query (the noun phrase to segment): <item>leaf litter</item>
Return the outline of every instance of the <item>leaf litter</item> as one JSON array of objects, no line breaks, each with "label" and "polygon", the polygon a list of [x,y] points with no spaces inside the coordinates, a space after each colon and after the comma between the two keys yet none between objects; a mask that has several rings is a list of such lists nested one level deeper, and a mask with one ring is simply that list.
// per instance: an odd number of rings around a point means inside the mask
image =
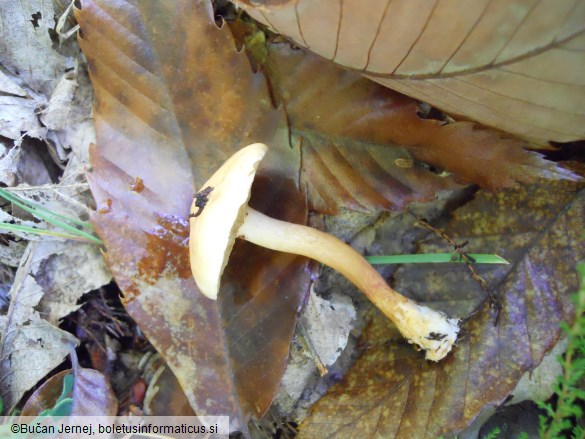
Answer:
[{"label": "leaf litter", "polygon": [[[502,307],[498,313],[486,303],[486,294],[462,267],[404,267],[394,274],[397,288],[419,300],[423,291],[425,300],[448,310],[450,314],[468,318],[463,327],[467,335],[460,340],[452,357],[437,365],[428,365],[401,343],[376,314],[362,341],[366,347],[350,373],[311,409],[311,415],[302,423],[300,437],[319,435],[351,435],[358,431],[390,437],[433,437],[443,434],[454,434],[464,429],[487,407],[497,406],[505,400],[525,373],[535,368],[555,345],[560,335],[559,323],[573,319],[570,295],[576,288],[575,263],[584,258],[582,239],[584,212],[582,184],[548,181],[492,193],[480,191],[472,201],[454,212],[444,230],[457,241],[469,241],[468,248],[479,248],[500,254],[511,262],[510,266],[477,268],[500,298]],[[419,243],[421,252],[444,246],[438,239],[427,239]],[[362,386],[363,380],[373,380],[375,385]]]},{"label": "leaf litter", "polygon": [[[312,174],[306,172],[303,176],[303,184],[307,185],[312,189],[308,192],[312,197],[310,201],[312,206],[318,208],[323,211],[327,210],[334,211],[342,207],[347,207],[368,212],[375,212],[384,209],[397,209],[402,208],[410,204],[412,200],[418,196],[420,200],[434,198],[436,187],[443,185],[443,189],[452,189],[458,187],[448,180],[450,178],[447,174],[447,179],[442,175],[437,175],[441,172],[428,172],[430,168],[426,167],[425,162],[433,163],[433,160],[439,160],[437,166],[443,167],[439,159],[433,158],[432,154],[426,157],[422,155],[417,156],[413,149],[409,151],[404,149],[400,150],[394,149],[394,151],[399,151],[399,153],[394,155],[389,155],[386,151],[382,152],[383,159],[378,158],[380,153],[377,152],[373,155],[370,151],[370,155],[376,157],[375,161],[379,166],[379,163],[388,163],[393,165],[392,170],[395,171],[394,168],[407,169],[415,168],[425,178],[429,179],[434,179],[436,183],[442,183],[430,189],[420,185],[418,187],[419,194],[413,197],[412,193],[416,194],[417,190],[406,192],[407,195],[401,195],[400,197],[392,199],[389,192],[385,193],[381,198],[378,192],[381,190],[374,186],[374,190],[370,190],[369,195],[365,197],[365,206],[361,201],[360,195],[355,188],[360,188],[355,182],[360,180],[354,175],[360,172],[366,175],[371,174],[374,165],[371,159],[364,165],[361,163],[352,163],[350,175],[346,180],[354,183],[353,189],[349,191],[350,196],[342,196],[343,194],[333,192],[322,196],[319,194],[322,194],[327,185],[323,184],[319,185],[315,176],[319,174],[319,169],[327,169],[330,163],[334,163],[336,158],[340,156],[349,157],[353,157],[352,152],[347,153],[356,147],[352,142],[360,141],[364,142],[364,146],[373,148],[367,144],[372,141],[370,137],[364,141],[359,128],[353,131],[349,129],[341,135],[346,138],[342,141],[336,140],[333,144],[327,140],[328,135],[333,138],[332,132],[328,134],[327,129],[318,126],[313,132],[313,126],[303,125],[302,111],[299,111],[299,117],[297,120],[297,130],[296,134],[302,139],[299,146],[306,158],[314,161],[313,169]],[[72,96],[74,85],[70,79],[64,77],[62,80],[64,85],[64,91],[54,95],[55,99],[52,101],[56,104],[52,107],[56,109],[53,114],[58,116],[50,122],[55,129],[64,126],[61,122],[63,118],[67,119],[70,116],[74,116],[80,112],[75,109],[68,108],[67,100]],[[89,124],[89,117],[87,112],[81,113],[86,125],[84,129],[74,133],[69,140],[61,141],[61,145],[69,145],[70,148],[80,144],[79,139],[82,139],[84,144],[88,146],[91,141],[86,139],[91,139],[91,129],[88,128]],[[488,186],[491,184],[506,186],[520,177],[521,181],[524,177],[519,174],[509,180],[504,179],[500,181],[495,177],[485,176],[484,180],[471,178],[467,177],[466,180],[476,181]],[[270,200],[274,199],[266,195],[268,191],[260,185],[255,191],[263,195],[256,195],[256,203],[268,205]],[[293,172],[290,171],[296,167],[290,167],[282,164],[288,159],[283,159],[280,164],[273,164],[271,171],[278,174],[283,172],[290,176]],[[213,152],[206,152],[208,155],[200,164],[203,168],[208,170],[213,167],[210,163],[220,158],[213,158]],[[101,198],[102,203],[97,206],[102,209],[101,213],[106,213],[110,208],[111,198],[105,197]],[[67,146],[60,149],[57,155],[62,158],[67,156],[74,161],[78,159],[73,155],[69,155]],[[374,135],[374,142],[379,142],[378,146],[372,147],[377,151],[383,151],[383,146],[387,140],[385,137],[384,140],[376,139]],[[235,277],[241,278],[246,273],[245,269],[234,269],[231,274]],[[289,215],[293,218],[296,214],[300,221],[304,221],[297,211],[297,214],[291,212],[281,211],[283,215]],[[416,114],[416,106],[407,106],[410,114]],[[162,242],[164,242],[169,238],[173,241],[177,236],[167,235],[163,236]],[[333,174],[340,175],[339,170],[343,170],[344,167],[339,168],[331,168]],[[80,173],[74,169],[70,174],[73,179]],[[333,125],[338,124],[338,126],[342,126],[343,117],[334,122]],[[264,181],[274,181],[274,176],[267,172],[269,178]],[[268,255],[259,255],[258,260],[266,260]],[[548,164],[544,164],[549,170],[554,169],[554,165]],[[175,235],[181,236],[180,227],[179,230],[173,230]],[[519,160],[526,160],[527,155],[519,155]],[[250,136],[250,130],[243,129],[244,134]],[[288,352],[288,347],[281,348],[281,352]],[[268,98],[264,97],[263,105],[270,101]],[[474,301],[469,301],[467,310],[471,308],[475,305],[469,305]],[[48,135],[51,135],[62,130],[50,131]],[[239,288],[245,289],[246,282],[243,282]],[[251,316],[255,311],[251,308],[245,311],[249,311]],[[327,165],[324,167],[319,163],[319,159]],[[281,261],[281,267],[285,266],[287,262]],[[234,364],[238,363],[240,359],[236,357]],[[189,129],[183,128],[183,132],[190,132]],[[504,172],[513,173],[513,168]],[[195,181],[201,181],[198,176],[195,176]],[[254,277],[250,276],[249,282],[254,281]],[[492,134],[488,134],[488,138],[493,140]],[[168,227],[171,223],[164,223],[163,226]],[[127,98],[129,97],[122,92],[121,96]],[[464,129],[454,130],[464,133]],[[139,194],[143,191],[134,191],[135,194]],[[307,109],[300,104],[299,108],[303,109]],[[56,105],[62,99],[63,104]],[[214,138],[214,135],[208,135],[208,138]],[[148,321],[144,320],[144,324],[148,326]],[[152,189],[147,184],[146,190]],[[87,103],[87,98],[81,98],[82,102],[84,99]],[[291,333],[289,329],[288,334],[289,339]],[[295,124],[293,123],[292,128],[295,129]],[[312,151],[311,148],[314,148],[317,152]],[[253,266],[257,263],[255,262],[249,266]],[[532,174],[528,179],[533,179]],[[234,307],[231,303],[227,306]],[[389,177],[381,177],[382,180]],[[291,290],[297,288],[294,285]],[[529,168],[529,175],[531,174],[530,167]],[[423,196],[419,195],[422,193],[426,194]],[[387,171],[386,174],[393,174]],[[165,247],[170,250],[172,247]],[[85,88],[81,87],[79,89],[83,90]],[[310,170],[309,165],[306,170]],[[128,180],[124,180],[126,185]],[[322,200],[319,200],[319,196],[321,196]],[[386,167],[381,169],[390,169]],[[247,412],[253,412],[253,409]],[[322,135],[322,139],[318,138]],[[449,136],[445,136],[446,140]],[[302,142],[306,142],[303,146]],[[346,169],[348,165],[344,165]],[[355,173],[352,177],[351,173]],[[446,300],[444,303],[450,302]],[[368,130],[364,129],[365,133]],[[565,173],[565,176],[570,176]],[[94,69],[97,67],[94,65]],[[282,337],[285,339],[288,337]],[[253,363],[249,363],[251,366]],[[215,137],[220,137],[216,135]],[[305,291],[309,288],[307,287]]]},{"label": "leaf litter", "polygon": [[42,318],[34,308],[40,300],[43,294],[43,290],[28,273],[33,262],[33,253],[37,243],[30,243],[16,276],[10,292],[10,306],[6,315],[0,316],[1,337],[0,360],[0,369],[1,395],[5,406],[9,409],[13,407],[27,391],[45,376],[49,372],[59,365],[77,344],[77,339],[71,334],[52,325]]},{"label": "leaf litter", "polygon": [[[192,339],[195,328],[209,337],[218,326],[218,316],[236,315],[242,319],[267,319],[273,312],[255,307],[244,299],[242,310],[238,312],[241,299],[232,293],[256,291],[248,286],[258,284],[256,279],[275,276],[264,269],[258,274],[253,265],[232,264],[228,269],[227,292],[220,313],[194,304],[194,286],[182,270],[184,266],[184,216],[192,194],[219,161],[228,155],[225,144],[232,145],[233,140],[225,138],[225,134],[256,141],[264,137],[251,135],[257,120],[255,111],[249,111],[244,119],[239,112],[243,96],[250,103],[270,108],[269,96],[250,91],[239,81],[250,76],[242,73],[230,76],[240,97],[231,101],[231,92],[219,98],[206,73],[194,85],[192,71],[186,74],[183,66],[191,61],[190,54],[201,56],[198,64],[217,62],[197,46],[177,58],[165,45],[167,35],[156,35],[150,47],[143,42],[140,51],[135,44],[138,40],[151,41],[141,33],[150,31],[137,27],[130,17],[137,13],[134,7],[116,14],[109,9],[114,2],[84,2],[78,14],[82,31],[80,42],[89,61],[90,72],[97,96],[96,109],[99,145],[92,150],[93,173],[90,180],[98,205],[95,221],[101,236],[105,237],[110,266],[126,295],[126,308],[136,318],[177,375],[193,406],[199,411],[226,410],[238,417],[241,429],[251,413],[261,414],[273,399],[274,387],[266,386],[261,406],[251,407],[248,403],[258,397],[255,388],[266,375],[252,377],[251,383],[241,383],[245,369],[267,365],[265,360],[256,363],[229,344],[226,352],[223,338],[217,350],[211,343],[197,345]],[[275,174],[298,175],[299,152],[311,160],[311,151],[302,142],[325,152],[330,145],[312,144],[311,136],[345,137],[345,142],[336,141],[333,152],[325,158],[326,168],[335,156],[353,156],[340,148],[355,148],[352,142],[375,143],[394,173],[408,180],[414,177],[403,169],[415,168],[418,173],[418,190],[406,190],[404,195],[391,199],[391,192],[381,197],[373,188],[363,212],[402,208],[415,200],[433,199],[438,191],[458,188],[454,177],[433,171],[424,162],[429,162],[493,189],[511,186],[518,180],[533,181],[544,172],[551,177],[574,178],[574,175],[523,150],[526,144],[488,130],[479,130],[468,123],[457,123],[443,128],[439,122],[418,120],[416,103],[398,95],[385,95],[381,89],[357,81],[352,99],[357,95],[372,96],[368,105],[390,102],[376,118],[385,122],[394,111],[399,115],[393,123],[406,120],[406,131],[388,135],[388,130],[368,131],[375,123],[363,117],[356,119],[363,124],[348,124],[346,118],[338,117],[329,124],[315,124],[314,109],[319,106],[304,103],[296,108],[284,98],[292,129],[302,140],[293,144],[293,153],[285,153],[267,170],[263,182],[274,181]],[[346,159],[350,170],[347,180],[355,184],[348,197],[343,195],[336,184],[333,192],[322,197],[323,188],[330,185],[315,183],[320,171],[302,174],[302,184],[309,187],[309,199],[312,207],[332,212],[342,207],[359,208],[358,173],[370,174],[379,161],[371,160],[361,167]],[[187,343],[192,351],[215,349],[220,367],[205,369],[214,382],[230,383],[227,387],[208,388],[193,380],[193,357],[182,356]],[[174,28],[189,44],[191,35],[181,27],[177,10],[184,6],[163,5],[157,16],[162,28]],[[453,152],[452,147],[473,146],[476,140],[485,145],[496,144],[492,155],[487,155],[489,167],[476,166],[471,154]],[[190,319],[168,302],[158,305],[163,291],[181,299],[181,309],[193,306],[210,326],[204,329]],[[140,144],[140,155],[156,161],[156,170],[135,169],[135,144]],[[264,184],[258,184],[253,202],[269,205],[275,197]],[[463,161],[453,163],[428,149],[425,156],[426,141],[444,148]],[[343,100],[343,92],[327,98],[352,115],[349,99]],[[191,167],[184,149],[193,143],[194,138],[201,146]],[[411,150],[401,150],[398,155],[390,155],[384,145],[394,142],[404,144]],[[226,327],[227,338],[242,342],[240,326]],[[284,364],[291,333],[289,328],[285,337],[278,338]],[[188,188],[166,177],[164,169],[174,169],[173,178],[196,183]],[[179,158],[160,155],[161,139],[165,139],[167,151],[179,151]],[[227,58],[232,66],[237,65],[232,43],[222,43],[221,48],[230,47]],[[306,210],[300,208],[296,212],[280,213],[306,222]],[[211,394],[218,406],[203,408],[199,399]],[[146,250],[151,254],[156,248],[165,250],[167,256],[140,258]],[[209,25],[197,24],[214,37],[210,41],[217,45],[218,34]],[[102,39],[98,58],[96,48],[104,23],[108,24],[107,36]],[[198,90],[198,103],[185,110],[194,90]],[[204,68],[218,76],[224,70],[213,64]],[[236,404],[217,398],[235,394],[239,400]],[[160,317],[151,312],[158,308],[170,323],[160,323]],[[141,16],[151,16],[154,12],[138,4]],[[306,101],[315,103],[324,96],[314,92]],[[277,383],[283,369],[278,367],[270,382]],[[267,334],[265,323],[252,328],[261,334]],[[185,276],[185,286],[174,287],[177,277]],[[220,106],[209,113],[211,95]],[[383,172],[374,173],[382,180],[391,173],[381,166]],[[270,132],[278,123],[266,122],[264,130]],[[515,165],[505,166],[508,160],[516,161],[524,172],[519,172]],[[245,244],[237,244],[236,252],[250,251]],[[282,268],[291,264],[285,259],[273,264]],[[257,260],[267,261],[269,255],[258,252]],[[187,335],[176,325],[191,327],[192,331]],[[268,111],[264,114],[278,119],[278,112]],[[145,186],[133,191],[138,178]],[[120,120],[132,120],[136,125],[120,124]],[[225,106],[229,103],[231,118],[226,117]],[[334,175],[342,175],[338,168],[327,172]],[[169,80],[179,76],[183,79],[181,84]],[[159,219],[151,210],[158,205]],[[179,334],[184,345],[174,342]],[[342,73],[333,73],[327,78],[336,78]],[[204,17],[207,11],[200,9],[199,16]],[[161,83],[166,84],[168,89],[161,91]],[[142,267],[136,274],[131,267]],[[108,40],[116,36],[116,45]],[[271,84],[275,91],[275,81],[271,76]],[[327,67],[321,67],[316,71],[325,72]],[[129,151],[126,158],[120,151]],[[416,131],[423,126],[422,135]],[[274,209],[283,208],[272,203]],[[169,260],[175,268],[170,270]]]},{"label": "leaf litter", "polygon": [[[13,192],[22,194],[48,209],[76,217],[87,217],[90,200],[83,175],[89,143],[95,138],[91,117],[91,91],[87,78],[84,87],[77,87],[79,75],[76,66],[79,50],[76,45],[66,44],[56,49],[51,36],[56,13],[53,2],[26,1],[22,2],[1,2],[0,17],[3,23],[0,56],[0,88],[2,92],[0,107],[0,127],[3,137],[0,146],[0,180]],[[77,343],[75,337],[57,327],[62,319],[80,306],[79,299],[86,292],[108,283],[111,277],[96,246],[44,239],[28,234],[16,234],[2,242],[1,259],[9,267],[20,267],[12,281],[8,314],[1,317],[2,339],[2,396],[7,410],[15,405],[24,393],[58,365]],[[7,203],[0,214],[3,221],[38,227],[45,227],[17,207],[9,213]],[[60,184],[54,184],[54,170],[60,166],[65,168]],[[13,277],[14,273],[9,268],[2,276]]]}]

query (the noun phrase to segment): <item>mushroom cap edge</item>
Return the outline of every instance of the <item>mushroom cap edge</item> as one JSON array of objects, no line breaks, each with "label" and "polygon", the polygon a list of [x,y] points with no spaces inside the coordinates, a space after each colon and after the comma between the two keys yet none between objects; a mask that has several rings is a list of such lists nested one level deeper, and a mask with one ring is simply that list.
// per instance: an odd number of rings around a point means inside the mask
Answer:
[{"label": "mushroom cap edge", "polygon": [[[212,187],[207,203],[198,217],[190,217],[190,235],[189,246],[191,270],[196,283],[202,294],[211,299],[217,299],[222,274],[226,266],[240,226],[245,219],[246,209],[251,193],[251,187],[254,180],[256,171],[261,161],[268,150],[266,145],[259,143],[254,143],[239,150],[226,161],[200,189]],[[191,213],[198,211],[194,199],[191,209]]]}]

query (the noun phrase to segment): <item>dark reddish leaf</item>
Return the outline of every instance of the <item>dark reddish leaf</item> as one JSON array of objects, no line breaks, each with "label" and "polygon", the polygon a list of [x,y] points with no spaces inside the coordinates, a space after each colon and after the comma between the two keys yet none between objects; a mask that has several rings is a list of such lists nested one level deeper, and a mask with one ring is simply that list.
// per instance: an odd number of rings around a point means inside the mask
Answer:
[{"label": "dark reddish leaf", "polygon": [[115,416],[117,412],[118,402],[106,377],[99,372],[92,369],[83,368],[76,365],[73,370],[62,371],[51,377],[40,386],[27,401],[20,416],[36,416],[46,410],[53,410],[63,391],[64,376],[73,374],[73,388],[66,398],[72,398],[73,402],[70,413],[71,416]]},{"label": "dark reddish leaf", "polygon": [[242,429],[251,414],[259,416],[267,409],[278,387],[285,365],[297,313],[310,276],[303,259],[266,251],[247,244],[236,244],[217,303],[204,297],[197,290],[190,272],[187,243],[187,217],[194,192],[229,155],[247,144],[262,141],[271,147],[254,188],[252,204],[270,215],[300,223],[306,222],[307,208],[298,186],[299,151],[288,146],[284,113],[273,110],[262,75],[253,75],[245,56],[236,52],[230,33],[219,29],[210,21],[208,1],[159,1],[85,0],[76,15],[81,26],[80,45],[87,58],[97,101],[94,110],[98,144],[91,150],[92,171],[88,177],[98,208],[92,219],[106,246],[109,266],[124,294],[124,305],[176,375],[194,410],[199,414],[229,415]]},{"label": "dark reddish leaf", "polygon": [[[469,241],[468,251],[500,254],[512,263],[508,266],[477,268],[500,299],[502,308],[499,314],[485,302],[486,294],[470,276],[465,266],[410,266],[395,273],[399,290],[448,310],[449,314],[469,318],[463,326],[464,334],[449,357],[437,364],[425,361],[404,343],[383,317],[377,313],[363,340],[364,352],[348,375],[312,408],[311,416],[302,424],[300,437],[351,437],[357,435],[403,438],[432,437],[461,431],[488,406],[495,407],[505,400],[523,375],[537,366],[556,343],[561,333],[559,323],[574,318],[570,295],[579,287],[575,263],[585,259],[582,232],[585,228],[585,190],[582,185],[569,182],[541,182],[495,193],[479,192],[474,200],[456,211],[446,230],[447,234],[459,242]],[[438,238],[421,247],[420,252],[446,251],[446,244],[438,242]],[[468,314],[483,303],[475,314]]]},{"label": "dark reddish leaf", "polygon": [[21,416],[28,417],[36,416],[45,410],[53,408],[58,399],[61,395],[63,390],[63,380],[65,376],[73,372],[70,370],[65,370],[54,375],[49,378],[29,397],[24,406],[21,413]]},{"label": "dark reddish leaf", "polygon": [[306,131],[301,131],[303,165],[301,171],[302,181],[308,189],[310,208],[323,213],[334,213],[342,206],[358,212],[369,212],[379,210],[400,210],[412,203],[433,199],[438,191],[452,189],[457,186],[452,178],[439,176],[430,171],[428,167],[416,160],[403,148],[372,144],[356,141],[336,141],[322,135]]},{"label": "dark reddish leaf", "polygon": [[464,180],[492,189],[511,187],[516,181],[531,182],[537,177],[554,178],[574,178],[573,174],[542,158],[539,154],[525,150],[526,142],[504,136],[492,130],[480,128],[469,122],[443,123],[439,121],[419,118],[417,101],[362,78],[358,73],[344,70],[321,58],[299,49],[291,49],[287,43],[269,44],[265,67],[275,93],[286,109],[293,132],[305,138],[303,145],[303,174],[312,192],[309,197],[315,206],[332,208],[343,203],[348,207],[358,209],[401,207],[410,202],[430,199],[436,191],[453,185],[452,178],[438,177],[418,161],[452,172]]}]

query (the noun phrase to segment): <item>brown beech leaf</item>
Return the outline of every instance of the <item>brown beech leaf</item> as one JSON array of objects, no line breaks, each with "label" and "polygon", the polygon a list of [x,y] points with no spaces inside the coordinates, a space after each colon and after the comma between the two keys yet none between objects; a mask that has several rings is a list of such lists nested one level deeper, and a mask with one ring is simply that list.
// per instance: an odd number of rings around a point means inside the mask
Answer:
[{"label": "brown beech leaf", "polygon": [[125,307],[174,372],[194,410],[201,415],[229,415],[234,426],[245,430],[250,415],[261,416],[271,403],[284,370],[298,310],[310,278],[304,259],[267,251],[245,243],[235,245],[217,302],[199,294],[190,271],[187,242],[189,210],[193,195],[226,158],[248,143],[263,142],[272,146],[253,188],[252,205],[270,215],[297,223],[306,223],[307,208],[298,186],[299,151],[289,147],[283,111],[274,111],[263,76],[252,73],[246,57],[236,51],[230,32],[218,29],[211,19],[209,1],[83,0],[76,14],[81,30],[78,41],[87,59],[96,99],[94,109],[98,143],[91,150],[92,172],[87,176],[98,207],[92,219],[105,245],[108,264],[124,294]]},{"label": "brown beech leaf", "polygon": [[453,188],[457,186],[452,178],[438,176],[410,155],[407,151],[399,147],[390,148],[383,145],[369,144],[365,142],[336,140],[308,131],[294,131],[302,136],[301,146],[303,161],[301,172],[302,183],[306,185],[311,208],[322,213],[335,214],[340,206],[359,212],[368,212],[380,210],[399,210],[414,202],[419,202],[433,199],[437,192]]},{"label": "brown beech leaf", "polygon": [[551,140],[563,142],[585,138],[585,78],[582,73],[585,68],[585,2],[581,0],[567,0],[547,2],[517,0],[495,1],[484,0],[447,2],[398,0],[373,0],[365,7],[361,0],[325,0],[317,2],[310,0],[232,0],[256,19],[299,44],[336,63],[351,68],[388,87],[429,103],[453,115],[461,115],[539,143],[545,143]]},{"label": "brown beech leaf", "polygon": [[410,202],[430,199],[436,191],[454,186],[452,179],[439,176],[429,171],[419,160],[455,173],[459,177],[491,189],[510,187],[517,181],[533,181],[539,176],[550,178],[573,178],[573,174],[542,158],[539,154],[525,150],[525,141],[504,137],[492,130],[479,128],[468,122],[458,122],[445,125],[435,120],[424,120],[418,117],[418,106],[414,100],[370,81],[353,72],[341,69],[321,58],[302,50],[294,50],[287,44],[269,44],[265,68],[276,94],[285,106],[293,132],[304,138],[302,175],[308,186],[310,199],[315,209],[332,212],[341,203],[355,210],[366,210],[374,208],[402,207]]},{"label": "brown beech leaf", "polygon": [[58,399],[61,395],[63,391],[63,383],[65,376],[73,373],[70,369],[59,372],[47,379],[27,400],[20,414],[25,417],[36,416],[45,410],[53,408]]},{"label": "brown beech leaf", "polygon": [[[554,347],[561,333],[559,323],[572,320],[574,311],[570,296],[579,287],[575,264],[585,258],[582,233],[585,228],[585,190],[582,184],[558,181],[523,185],[519,188],[491,193],[480,191],[472,201],[456,211],[446,230],[448,235],[460,242],[469,241],[467,250],[475,252],[499,253],[512,264],[489,269],[477,267],[501,302],[502,307],[499,314],[485,302],[486,293],[474,282],[463,281],[470,277],[465,266],[442,268],[407,267],[395,273],[400,291],[430,291],[424,301],[443,304],[448,313],[470,318],[463,325],[464,332],[451,356],[438,363],[426,362],[403,343],[377,312],[363,340],[364,352],[348,375],[312,408],[311,415],[302,423],[300,437],[353,437],[357,435],[404,438],[432,438],[461,431],[475,419],[484,408],[497,406],[507,398],[521,377],[540,363],[544,355]],[[434,239],[431,245],[422,245],[421,252],[433,251],[439,244]],[[469,314],[484,299],[477,313]]]},{"label": "brown beech leaf", "polygon": [[64,389],[64,380],[67,375],[73,375],[73,385],[70,392],[66,394],[66,398],[72,398],[73,402],[70,413],[71,416],[113,416],[117,415],[118,402],[106,377],[98,371],[91,369],[76,367],[75,371],[70,369],[55,374],[46,381],[30,396],[22,410],[21,416],[36,416],[45,410],[53,409]]}]

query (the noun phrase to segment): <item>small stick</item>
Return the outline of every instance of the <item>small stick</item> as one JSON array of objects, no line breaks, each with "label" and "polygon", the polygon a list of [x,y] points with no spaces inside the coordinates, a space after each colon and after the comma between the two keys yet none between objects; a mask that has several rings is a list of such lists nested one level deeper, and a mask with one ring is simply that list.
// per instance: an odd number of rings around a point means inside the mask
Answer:
[{"label": "small stick", "polygon": [[417,224],[422,227],[427,228],[448,242],[460,256],[460,257],[466,264],[471,273],[472,277],[478,282],[483,290],[487,292],[490,304],[490,306],[496,310],[496,323],[497,325],[500,310],[502,306],[497,296],[489,288],[486,281],[477,272],[472,264],[476,261],[467,255],[462,249],[468,244],[468,240],[460,244],[455,241],[451,238],[443,231],[434,227],[424,219],[417,219]]}]

